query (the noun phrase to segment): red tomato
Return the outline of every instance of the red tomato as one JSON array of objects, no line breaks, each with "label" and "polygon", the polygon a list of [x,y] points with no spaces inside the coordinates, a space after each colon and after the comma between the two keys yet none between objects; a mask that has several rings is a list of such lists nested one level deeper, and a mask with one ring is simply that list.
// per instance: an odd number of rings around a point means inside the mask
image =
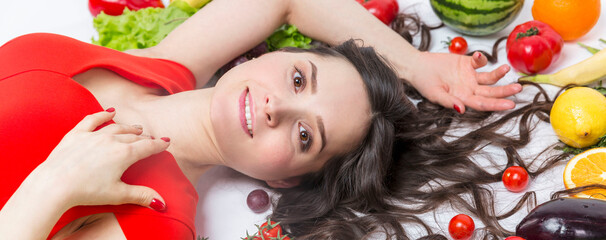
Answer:
[{"label": "red tomato", "polygon": [[462,55],[466,53],[468,48],[468,45],[466,41],[463,37],[455,37],[447,42],[449,48],[449,52],[456,54],[460,54]]},{"label": "red tomato", "polygon": [[512,67],[517,70],[526,74],[534,74],[546,69],[552,63],[558,59],[563,45],[563,39],[557,32],[548,25],[537,20],[524,23],[515,27],[508,37],[506,49],[508,59]]},{"label": "red tomato", "polygon": [[367,10],[380,20],[388,26],[395,18],[399,11],[399,6],[397,0],[355,0],[364,6]]},{"label": "red tomato", "polygon": [[89,0],[89,9],[92,15],[96,16],[102,11],[106,14],[116,16],[122,14],[125,7],[131,10],[136,10],[149,7],[156,7],[165,8],[161,0]]},{"label": "red tomato", "polygon": [[529,182],[529,176],[526,170],[519,166],[514,166],[507,168],[504,172],[502,176],[502,180],[505,186],[509,191],[514,192],[519,192],[524,190],[527,186]]},{"label": "red tomato", "polygon": [[452,218],[450,221],[448,230],[452,238],[456,240],[466,240],[470,238],[474,232],[475,226],[474,222],[472,218],[464,214],[459,214]]},{"label": "red tomato", "polygon": [[512,236],[505,238],[505,240],[525,240],[524,238],[515,236]]},{"label": "red tomato", "polygon": [[[267,221],[260,226],[259,234],[263,236],[265,240],[266,239],[270,239],[279,237],[283,235],[282,229],[280,225],[273,221],[272,221]],[[263,237],[259,237],[260,240]],[[269,222],[269,226],[268,223],[268,222]]]}]

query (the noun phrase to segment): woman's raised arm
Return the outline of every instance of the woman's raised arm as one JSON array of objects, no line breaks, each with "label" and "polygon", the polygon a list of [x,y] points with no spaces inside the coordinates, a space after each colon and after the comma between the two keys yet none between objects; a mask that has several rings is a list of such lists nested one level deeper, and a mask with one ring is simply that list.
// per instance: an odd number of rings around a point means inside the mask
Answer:
[{"label": "woman's raised arm", "polygon": [[[202,86],[221,66],[260,43],[282,24],[289,23],[296,25],[303,33],[315,39],[335,45],[351,38],[362,38],[366,43],[376,47],[384,54],[394,51],[401,51],[408,57],[402,60],[412,59],[418,51],[371,14],[354,0],[260,0],[256,1],[238,0],[214,0],[168,35],[153,51],[160,56],[182,63],[192,71],[198,80],[198,86]],[[398,58],[394,56],[389,58]]]},{"label": "woman's raised arm", "polygon": [[466,105],[478,110],[503,110],[513,108],[514,102],[504,98],[521,91],[521,86],[517,84],[495,87],[487,86],[495,83],[509,70],[509,66],[502,66],[490,72],[478,73],[476,69],[486,64],[486,58],[480,54],[470,57],[451,54],[437,54],[418,51],[404,39],[376,18],[354,0],[214,0],[186,21],[165,38],[160,44],[150,50],[150,54],[182,63],[192,71],[198,80],[197,86],[202,87],[221,66],[260,43],[284,22],[296,25],[301,32],[315,39],[335,45],[351,38],[363,40],[365,45],[373,47],[393,64],[399,76],[407,80],[429,100],[463,113]]}]

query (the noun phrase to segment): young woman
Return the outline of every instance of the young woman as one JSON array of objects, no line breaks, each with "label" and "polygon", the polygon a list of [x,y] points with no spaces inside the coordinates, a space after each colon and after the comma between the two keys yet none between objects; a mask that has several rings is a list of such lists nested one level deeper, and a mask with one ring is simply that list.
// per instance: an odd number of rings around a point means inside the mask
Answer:
[{"label": "young woman", "polygon": [[[56,238],[157,239],[190,239],[194,237],[193,217],[197,195],[190,185],[212,165],[225,165],[277,188],[293,188],[282,197],[290,205],[276,209],[277,217],[292,217],[284,224],[303,225],[295,234],[303,235],[316,225],[313,221],[332,218],[333,211],[343,208],[363,212],[389,213],[389,209],[375,209],[375,198],[386,194],[380,185],[391,183],[389,169],[402,163],[394,161],[394,141],[409,130],[427,126],[425,119],[419,119],[414,105],[405,97],[400,78],[405,79],[430,100],[463,113],[466,106],[479,110],[502,110],[514,108],[513,102],[503,98],[521,91],[519,84],[496,87],[485,86],[495,82],[508,71],[507,65],[488,73],[478,73],[473,70],[486,64],[486,59],[478,53],[472,57],[419,52],[353,1],[296,1],[268,0],[260,2],[237,0],[215,0],[183,24],[156,47],[131,52],[134,56],[87,44],[56,35],[36,34],[17,38],[0,48],[0,88],[2,98],[0,135],[12,138],[1,145],[4,182],[1,194],[3,206],[0,216],[0,235],[10,239]],[[203,86],[222,65],[261,41],[283,22],[294,23],[304,34],[336,46],[350,38],[364,39],[357,43],[372,46],[393,65],[393,69],[370,48],[358,48],[351,40],[332,49],[320,49],[307,52],[288,50],[268,54],[237,67],[225,74],[214,88],[191,91],[196,86]],[[292,201],[306,192],[326,195],[330,200],[311,215],[296,221],[297,212],[310,210]],[[428,71],[430,64],[444,66],[443,71]],[[354,228],[356,236],[372,231]],[[232,19],[223,25],[215,24],[217,19]],[[141,207],[122,203],[132,203],[152,208]]]}]

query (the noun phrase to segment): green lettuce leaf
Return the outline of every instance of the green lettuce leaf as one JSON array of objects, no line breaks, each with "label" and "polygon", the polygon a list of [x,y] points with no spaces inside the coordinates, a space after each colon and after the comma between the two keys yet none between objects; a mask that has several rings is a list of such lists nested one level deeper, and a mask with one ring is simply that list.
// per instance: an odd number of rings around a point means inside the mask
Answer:
[{"label": "green lettuce leaf", "polygon": [[92,43],[122,51],[129,49],[136,49],[152,47],[156,45],[185,20],[194,14],[197,10],[191,7],[188,3],[179,0],[172,2],[167,8],[147,8],[136,11],[132,11],[125,9],[123,14],[118,16],[111,16],[104,13],[99,14],[93,21],[94,28],[99,32],[99,39],[92,39]]},{"label": "green lettuce leaf", "polygon": [[[101,13],[93,20],[93,25],[99,35],[98,39],[92,39],[92,43],[121,51],[132,49],[139,49],[151,47],[156,45],[168,35],[174,29],[199,10],[192,7],[186,2],[181,0],[173,1],[167,8],[147,8],[136,11],[125,10],[123,14],[118,16],[112,16]],[[294,25],[283,25],[274,32],[266,41],[270,52],[283,47],[287,47],[310,48],[312,39],[301,34]]]},{"label": "green lettuce leaf", "polygon": [[269,51],[274,51],[280,48],[287,47],[295,47],[300,48],[307,49],[311,47],[310,42],[311,44],[312,39],[301,34],[296,27],[297,26],[285,24],[276,30],[271,36],[266,39]]}]

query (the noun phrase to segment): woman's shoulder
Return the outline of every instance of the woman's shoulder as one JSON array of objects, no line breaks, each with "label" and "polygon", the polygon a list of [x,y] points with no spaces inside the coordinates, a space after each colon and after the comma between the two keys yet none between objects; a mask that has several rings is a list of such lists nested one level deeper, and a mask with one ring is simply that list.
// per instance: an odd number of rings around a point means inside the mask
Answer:
[{"label": "woman's shoulder", "polygon": [[[147,87],[162,88],[170,93],[195,89],[195,78],[189,69],[174,61],[148,56],[138,56],[122,52],[112,49],[87,43],[70,37],[49,33],[32,33],[15,38],[0,47],[0,65],[4,67],[0,69],[0,79],[9,76],[34,69],[42,69],[59,73],[71,77],[96,67],[105,68],[114,72],[136,83]],[[141,50],[136,53],[148,52],[145,50]]]}]

